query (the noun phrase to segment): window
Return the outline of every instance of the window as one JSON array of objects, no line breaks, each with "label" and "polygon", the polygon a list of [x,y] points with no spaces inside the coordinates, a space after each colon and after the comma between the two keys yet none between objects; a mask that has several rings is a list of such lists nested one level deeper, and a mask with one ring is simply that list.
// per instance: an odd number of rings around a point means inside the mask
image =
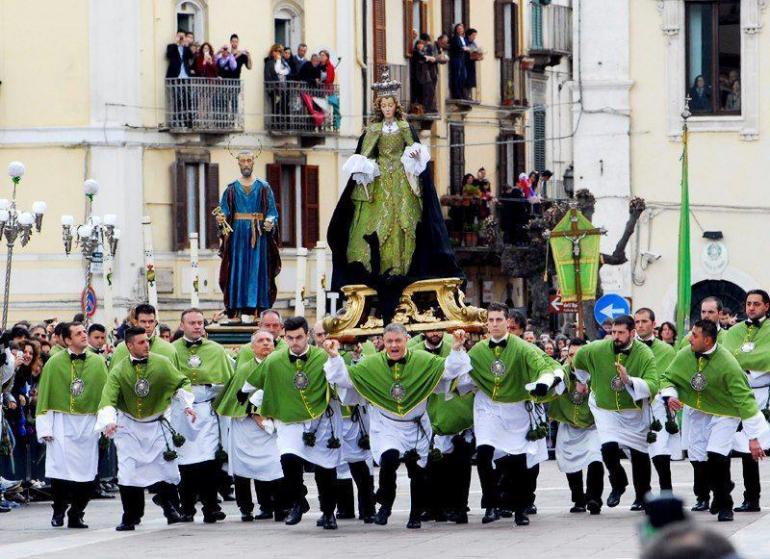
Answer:
[{"label": "window", "polygon": [[420,34],[428,32],[427,4],[427,0],[403,0],[404,28],[404,45],[405,57],[410,57],[416,40]]},{"label": "window", "polygon": [[533,111],[534,169],[539,172],[546,169],[546,110],[544,106],[536,106]]},{"label": "window", "polygon": [[500,69],[501,98],[504,105],[510,105],[516,102],[523,103],[524,96],[521,92],[523,80],[519,66],[516,59],[519,54],[518,43],[518,5],[509,0],[495,0],[495,56],[501,60]]},{"label": "window", "polygon": [[450,192],[455,193],[459,193],[462,186],[462,179],[465,172],[465,159],[464,146],[465,142],[464,127],[462,124],[449,124],[450,155]]},{"label": "window", "polygon": [[686,92],[690,97],[690,110],[694,115],[741,114],[741,53],[740,0],[711,0],[709,1],[688,1],[685,6],[686,52]]},{"label": "window", "polygon": [[381,66],[387,64],[386,35],[387,37],[386,12],[386,4],[385,0],[373,0],[372,5],[373,37],[373,44],[375,68],[375,72],[374,81],[379,80],[381,70]]},{"label": "window", "polygon": [[511,134],[505,134],[498,137],[498,166],[497,173],[498,179],[497,190],[499,195],[504,192],[504,187],[508,186],[513,187],[516,183],[518,175],[526,170],[525,153],[525,141],[522,136]]},{"label": "window", "polygon": [[442,24],[443,32],[447,33],[451,35],[454,25],[458,23],[464,23],[466,30],[470,25],[470,0],[442,0]]},{"label": "window", "polygon": [[301,13],[299,9],[292,6],[281,4],[274,13],[274,42],[290,48],[296,48],[298,44],[302,42],[301,33]]},{"label": "window", "polygon": [[198,1],[185,0],[177,3],[176,8],[177,30],[181,30],[192,33],[195,40],[201,42],[205,40],[204,19],[204,10],[202,5]]},{"label": "window", "polygon": [[290,162],[281,162],[267,165],[267,179],[273,191],[276,205],[279,215],[279,226],[282,246],[295,248],[304,247],[310,249],[315,248],[320,236],[319,211],[319,167]]},{"label": "window", "polygon": [[214,249],[218,246],[217,222],[211,212],[219,205],[219,180],[218,165],[210,162],[208,154],[187,154],[179,153],[172,169],[174,189],[174,229],[173,234],[175,250],[186,250],[189,246],[189,233],[199,233],[199,247]]}]

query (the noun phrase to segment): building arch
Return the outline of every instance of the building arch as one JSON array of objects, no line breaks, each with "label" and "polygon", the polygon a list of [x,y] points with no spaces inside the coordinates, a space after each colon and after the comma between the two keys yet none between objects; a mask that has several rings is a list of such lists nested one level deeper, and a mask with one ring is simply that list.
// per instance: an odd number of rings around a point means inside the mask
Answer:
[{"label": "building arch", "polygon": [[275,2],[273,8],[274,30],[274,42],[279,43],[296,51],[297,45],[304,41],[304,11],[302,3],[290,0],[280,0]]}]

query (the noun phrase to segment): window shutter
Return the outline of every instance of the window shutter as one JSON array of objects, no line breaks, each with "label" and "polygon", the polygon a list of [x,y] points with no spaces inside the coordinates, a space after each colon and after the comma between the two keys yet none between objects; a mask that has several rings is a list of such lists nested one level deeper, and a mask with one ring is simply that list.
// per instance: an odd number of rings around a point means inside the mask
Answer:
[{"label": "window shutter", "polygon": [[450,125],[450,192],[461,194],[462,178],[465,171],[464,148],[465,139],[464,134],[464,127],[461,125]]},{"label": "window shutter", "polygon": [[453,21],[452,22],[453,14],[453,0],[442,0],[442,31],[447,34],[451,37]]},{"label": "window shutter", "polygon": [[212,211],[219,206],[220,197],[219,194],[219,175],[218,164],[214,163],[210,163],[206,165],[206,181],[205,200],[206,212],[205,216],[206,238],[207,247],[200,247],[205,248],[214,249],[218,248],[218,230],[215,217],[212,215]]},{"label": "window shutter", "polygon": [[411,57],[413,46],[413,40],[412,35],[414,23],[413,20],[413,10],[414,0],[403,0],[403,19],[404,53],[405,58]]},{"label": "window shutter", "polygon": [[376,80],[379,79],[380,66],[387,64],[386,37],[387,34],[386,23],[385,0],[373,0],[372,6],[374,31],[373,35],[374,55]]},{"label": "window shutter", "polygon": [[505,20],[505,13],[504,15],[505,3],[503,0],[495,0],[494,11],[494,40],[495,58],[504,58],[505,52],[505,30],[504,26]]},{"label": "window shutter", "polygon": [[544,107],[538,107],[533,111],[534,121],[534,164],[535,170],[539,172],[545,169],[546,163],[546,147],[545,143],[546,131],[546,113]]},{"label": "window shutter", "polygon": [[266,178],[268,183],[272,189],[277,211],[279,215],[279,225],[281,219],[284,219],[282,208],[281,193],[281,168],[280,164],[266,164]]},{"label": "window shutter", "polygon": [[496,173],[497,177],[497,195],[501,194],[503,191],[503,187],[507,181],[508,172],[507,169],[507,143],[511,138],[508,136],[501,135],[497,137],[497,169]]},{"label": "window shutter", "polygon": [[470,0],[462,0],[462,7],[463,21],[466,30],[471,27],[470,12]]},{"label": "window shutter", "polygon": [[187,211],[187,195],[185,165],[183,162],[177,161],[171,167],[172,181],[174,193],[174,212],[175,214],[173,236],[175,250],[179,251],[185,249],[189,243],[188,236]]},{"label": "window shutter", "polygon": [[428,10],[427,1],[421,1],[420,4],[420,33],[428,33]]},{"label": "window shutter", "polygon": [[303,198],[302,203],[303,211],[302,220],[303,246],[308,249],[314,249],[320,237],[319,210],[319,166],[304,165],[301,170],[302,186],[302,194]]},{"label": "window shutter", "polygon": [[526,172],[526,143],[523,136],[514,136],[514,169],[513,178],[515,182],[521,173]]},{"label": "window shutter", "polygon": [[514,3],[511,8],[512,30],[512,45],[513,57],[514,59],[518,58],[520,52],[519,49],[519,8],[518,4]]}]

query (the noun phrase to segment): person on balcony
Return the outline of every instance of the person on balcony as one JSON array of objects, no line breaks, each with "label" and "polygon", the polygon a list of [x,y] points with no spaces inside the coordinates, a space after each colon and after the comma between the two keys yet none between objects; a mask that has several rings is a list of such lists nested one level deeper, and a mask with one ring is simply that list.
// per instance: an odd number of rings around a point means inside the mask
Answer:
[{"label": "person on balcony", "polygon": [[413,86],[411,112],[415,114],[423,114],[429,112],[435,112],[435,83],[433,82],[431,68],[435,63],[435,58],[425,53],[426,41],[421,38],[417,40],[414,46],[411,58]]},{"label": "person on balcony", "polygon": [[319,50],[320,64],[320,82],[327,86],[327,91],[332,91],[335,80],[335,68],[330,58],[330,54],[328,50]]},{"label": "person on balcony", "polygon": [[470,50],[468,40],[465,35],[465,26],[461,23],[457,23],[454,28],[454,32],[449,47],[450,92],[453,99],[467,99],[466,92],[467,74],[469,51]]},{"label": "person on balcony", "polygon": [[269,114],[271,115],[273,122],[272,128],[275,129],[276,125],[280,126],[289,124],[282,119],[288,114],[288,97],[286,87],[286,81],[291,73],[291,69],[283,54],[284,50],[283,46],[279,44],[273,44],[265,61],[265,66],[264,75],[266,90],[269,96],[270,104]]},{"label": "person on balcony", "polygon": [[218,77],[218,69],[212,45],[207,42],[202,44],[194,62],[195,73],[196,77],[213,78]]},{"label": "person on balcony", "polygon": [[296,69],[296,73],[298,76],[303,67],[308,61],[306,57],[307,53],[307,45],[304,43],[300,43],[297,47],[297,53],[292,57],[294,61],[294,66]]},{"label": "person on balcony", "polygon": [[195,71],[196,82],[200,84],[207,84],[207,87],[201,87],[198,92],[197,114],[201,122],[208,121],[213,117],[216,111],[215,104],[218,109],[218,98],[216,90],[214,86],[214,80],[218,78],[218,69],[212,45],[206,41],[201,46],[195,58],[193,66]]},{"label": "person on balcony", "polygon": [[319,87],[321,73],[320,62],[320,55],[313,53],[309,62],[302,65],[297,79],[305,84],[310,88]]},{"label": "person on balcony", "polygon": [[431,103],[425,102],[425,113],[438,113],[436,103],[435,93],[439,77],[438,64],[447,64],[448,60],[447,52],[449,41],[447,34],[441,34],[437,39],[435,43],[431,42],[430,37],[427,33],[420,36],[421,39],[426,41],[425,53],[426,57],[433,57],[433,63],[428,65],[431,82],[432,99]]},{"label": "person on balcony", "polygon": [[472,90],[477,87],[476,61],[483,59],[483,52],[478,46],[475,41],[478,33],[476,29],[470,28],[467,33],[467,45],[468,49],[466,60],[466,75],[467,75],[465,84],[466,94],[466,98],[472,98]]},{"label": "person on balcony", "polygon": [[175,80],[186,80],[192,75],[191,66],[192,58],[187,37],[184,31],[178,30],[175,42],[167,45],[166,56],[168,63],[165,79],[175,81],[167,82],[171,87],[170,95],[173,108],[170,125],[174,127],[191,126],[192,114],[190,103],[190,97],[183,82]]},{"label": "person on balcony", "polygon": [[239,38],[237,34],[230,35],[230,44],[223,46],[217,56],[220,77],[232,80],[238,80],[228,83],[232,87],[227,87],[224,93],[225,107],[232,122],[239,109],[239,99],[241,87],[240,80],[242,68],[245,66],[249,71],[252,67],[252,59],[249,51],[245,49],[241,50],[239,47]]}]

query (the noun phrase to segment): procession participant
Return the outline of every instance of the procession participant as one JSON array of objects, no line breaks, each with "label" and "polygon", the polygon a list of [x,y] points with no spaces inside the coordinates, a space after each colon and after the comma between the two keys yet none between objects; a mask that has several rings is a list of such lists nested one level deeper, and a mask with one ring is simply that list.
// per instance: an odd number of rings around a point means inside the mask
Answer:
[{"label": "procession participant", "polygon": [[[723,310],[723,303],[718,297],[712,296],[708,296],[701,301],[700,314],[700,319],[705,320],[710,320],[716,324],[718,333],[717,338],[717,343],[723,343],[724,337],[727,333],[727,329],[723,328],[720,323],[720,315]],[[681,336],[676,345],[676,349],[689,348],[688,340],[689,338],[689,333],[685,336]]]},{"label": "procession participant", "polygon": [[[140,327],[144,329],[149,340],[151,352],[162,355],[170,360],[175,367],[178,367],[178,360],[176,352],[171,344],[156,334],[156,328],[158,324],[155,307],[146,303],[137,305],[133,310],[130,322],[134,327]],[[112,353],[109,366],[111,371],[120,361],[128,357],[128,351],[125,342],[122,342],[117,345]]]},{"label": "procession participant", "polygon": [[[669,433],[668,414],[659,393],[651,402],[653,421],[657,422],[656,427],[666,427],[656,431],[656,439],[649,447],[649,453],[658,476],[660,490],[672,491],[671,472],[671,456],[681,456],[681,438],[677,429],[677,433]],[[635,312],[634,317],[635,326],[638,339],[650,348],[655,357],[657,373],[661,374],[677,353],[670,345],[655,337],[654,333],[656,327],[654,311],[648,308],[640,308]],[[638,506],[642,503],[633,503]]]},{"label": "procession participant", "polygon": [[118,457],[118,483],[123,509],[122,521],[115,529],[120,532],[134,530],[144,514],[144,489],[153,486],[157,493],[156,504],[160,505],[170,525],[182,520],[178,510],[179,500],[177,488],[180,478],[175,447],[186,444],[170,426],[168,418],[171,403],[175,400],[180,402],[189,421],[195,422],[196,414],[193,408],[194,397],[189,379],[177,370],[168,358],[150,351],[149,338],[142,327],[128,327],[124,336],[128,358],[122,360],[110,372],[102,394],[95,430],[102,430],[106,437],[114,438]]},{"label": "procession participant", "polygon": [[[279,311],[272,309],[267,309],[261,312],[259,319],[258,329],[267,331],[272,334],[276,351],[285,346],[285,342],[281,338],[283,327],[283,321]],[[240,346],[235,367],[236,371],[244,361],[251,363],[255,357],[250,342]]]},{"label": "procession participant", "polygon": [[[369,417],[366,402],[362,400],[352,405],[340,405],[342,420],[342,462],[337,467],[337,519],[355,519],[354,494],[353,486],[354,480],[358,494],[358,502],[359,518],[367,524],[373,523],[375,512],[374,481],[373,474],[374,466],[369,439]],[[367,341],[362,344],[358,342],[353,351],[340,352],[347,365],[354,364],[366,355],[376,353],[375,345]],[[322,321],[318,321],[313,328],[313,335],[316,346],[322,347],[327,337]]]},{"label": "procession participant", "polygon": [[[569,344],[567,361],[564,366],[565,372],[564,380],[566,390],[549,405],[548,416],[559,423],[556,439],[555,452],[558,468],[566,475],[573,503],[570,513],[582,513],[588,511],[593,515],[601,514],[602,498],[604,483],[604,467],[602,462],[601,445],[592,414],[588,403],[590,387],[578,377],[585,379],[588,374],[584,371],[576,371],[573,364],[575,355],[580,348],[586,345],[585,341],[579,338],[573,338]],[[584,488],[582,471],[586,469],[586,483]]]},{"label": "procession participant", "polygon": [[[747,375],[748,381],[760,410],[769,410],[768,394],[770,390],[770,327],[764,326],[770,307],[770,297],[766,291],[759,289],[747,292],[745,307],[747,320],[736,324],[726,331],[722,342],[725,348],[731,352]],[[735,508],[735,512],[760,512],[760,480],[758,463],[750,455],[749,440],[745,428],[735,434],[733,450],[741,454],[744,488],[744,499],[742,505]],[[770,442],[764,439],[760,441],[765,449],[770,447]]]},{"label": "procession participant", "polygon": [[711,511],[718,514],[718,521],[733,521],[733,514],[731,492],[733,485],[730,474],[730,454],[733,444],[733,436],[740,421],[748,440],[752,459],[757,461],[765,457],[759,438],[765,438],[770,432],[764,416],[759,409],[746,380],[742,367],[731,355],[728,349],[717,343],[717,325],[709,320],[699,320],[693,326],[690,337],[691,350],[684,349],[679,352],[663,374],[660,383],[663,397],[667,399],[669,409],[674,412],[687,405],[690,410],[688,421],[692,422],[688,442],[688,455],[692,458],[707,463],[708,482],[715,494]]},{"label": "procession participant", "polygon": [[657,393],[657,374],[654,354],[646,345],[637,339],[634,322],[630,316],[624,315],[614,318],[610,337],[584,346],[576,353],[573,362],[575,368],[587,371],[590,376],[590,389],[589,405],[594,418],[601,443],[603,460],[608,471],[612,490],[607,500],[607,506],[612,508],[618,505],[628,483],[627,475],[620,462],[622,446],[630,449],[635,500],[630,510],[643,510],[644,496],[650,491],[651,473],[648,436],[650,432],[651,423],[648,401]]},{"label": "procession participant", "polygon": [[[462,395],[454,391],[445,394],[431,394],[427,401],[427,410],[433,432],[433,451],[428,462],[427,479],[429,490],[428,510],[423,516],[423,520],[433,519],[437,521],[449,520],[458,524],[466,524],[468,520],[467,511],[472,469],[471,461],[473,452],[473,402],[474,396],[472,392]],[[415,350],[420,350],[445,358],[450,354],[454,337],[440,331],[430,331],[422,335],[422,342],[411,346]]]},{"label": "procession participant", "polygon": [[275,351],[247,378],[246,383],[258,390],[263,389],[263,398],[260,412],[263,417],[274,419],[277,435],[277,445],[281,458],[287,504],[290,508],[286,521],[286,525],[297,525],[309,508],[305,499],[307,492],[303,479],[303,468],[307,462],[313,465],[323,519],[322,528],[332,530],[338,528],[334,514],[336,503],[336,467],[341,459],[341,443],[338,437],[342,430],[341,416],[338,402],[332,396],[332,392],[323,370],[327,354],[320,348],[309,345],[309,327],[305,317],[289,317],[284,324],[286,347]]},{"label": "procession participant", "polygon": [[62,339],[68,346],[68,350],[59,353],[48,360],[40,376],[36,412],[36,428],[38,440],[46,444],[45,461],[45,476],[50,479],[53,498],[53,514],[51,526],[62,527],[66,511],[69,528],[88,528],[82,519],[91,494],[98,469],[98,453],[99,433],[94,431],[99,401],[107,376],[107,370],[104,361],[97,355],[88,351],[88,340],[85,328],[82,323],[67,323],[62,332]]},{"label": "procession participant", "polygon": [[106,327],[100,324],[95,323],[88,326],[88,342],[87,351],[101,356],[105,360],[106,332]]},{"label": "procession participant", "polygon": [[[432,431],[426,410],[428,397],[436,390],[445,392],[449,387],[447,382],[454,377],[444,371],[444,359],[421,352],[407,350],[408,333],[402,325],[392,322],[383,329],[385,351],[366,357],[357,364],[347,366],[339,353],[339,341],[329,339],[323,345],[330,358],[324,367],[328,381],[339,389],[352,390],[370,404],[370,437],[373,456],[380,466],[379,486],[377,496],[381,506],[374,520],[379,525],[387,524],[396,494],[396,473],[401,460],[405,462],[410,480],[411,506],[407,528],[421,528],[420,518],[425,504],[425,471]],[[465,342],[465,332],[457,331],[454,335],[454,350]]]},{"label": "procession participant", "polygon": [[512,503],[516,525],[529,525],[529,519],[526,513],[531,485],[519,483],[527,476],[527,454],[537,452],[539,439],[543,437],[542,425],[538,424],[530,392],[534,385],[538,394],[544,395],[551,389],[557,377],[535,347],[517,337],[508,334],[508,307],[499,303],[491,303],[487,309],[487,327],[489,338],[479,342],[467,353],[463,350],[451,353],[445,362],[449,373],[469,373],[458,380],[461,385],[474,385],[477,389],[474,401],[474,429],[477,447],[477,466],[482,489],[482,507],[486,509],[483,524],[499,520],[499,507],[506,502]]},{"label": "procession participant", "polygon": [[217,483],[219,466],[225,458],[221,453],[219,418],[213,408],[213,402],[233,375],[232,363],[223,347],[217,343],[205,338],[205,320],[202,311],[196,308],[189,308],[181,313],[181,325],[183,336],[172,344],[177,354],[179,371],[190,379],[195,400],[193,407],[198,417],[194,429],[190,429],[181,407],[172,409],[172,424],[189,440],[179,449],[179,468],[181,476],[180,491],[182,510],[186,521],[192,521],[196,513],[195,504],[200,498],[204,523],[213,523],[226,517],[217,501]]},{"label": "procession participant", "polygon": [[49,356],[52,357],[58,353],[62,351],[67,349],[66,345],[63,340],[63,332],[68,323],[66,322],[58,322],[54,328],[52,336],[52,342],[53,344],[49,353]]},{"label": "procession participant", "polygon": [[[256,358],[250,363],[245,361],[239,366],[217,402],[216,411],[225,422],[223,433],[223,446],[228,455],[227,470],[229,475],[234,476],[235,498],[241,513],[242,522],[274,518],[285,518],[285,507],[281,501],[282,471],[276,441],[275,431],[271,421],[259,416],[261,391],[251,397],[257,404],[247,401],[245,394],[240,390],[245,380],[274,350],[273,334],[265,330],[257,330],[252,336],[251,348]],[[251,492],[251,479],[253,479],[260,513],[253,516],[254,505]]]}]

